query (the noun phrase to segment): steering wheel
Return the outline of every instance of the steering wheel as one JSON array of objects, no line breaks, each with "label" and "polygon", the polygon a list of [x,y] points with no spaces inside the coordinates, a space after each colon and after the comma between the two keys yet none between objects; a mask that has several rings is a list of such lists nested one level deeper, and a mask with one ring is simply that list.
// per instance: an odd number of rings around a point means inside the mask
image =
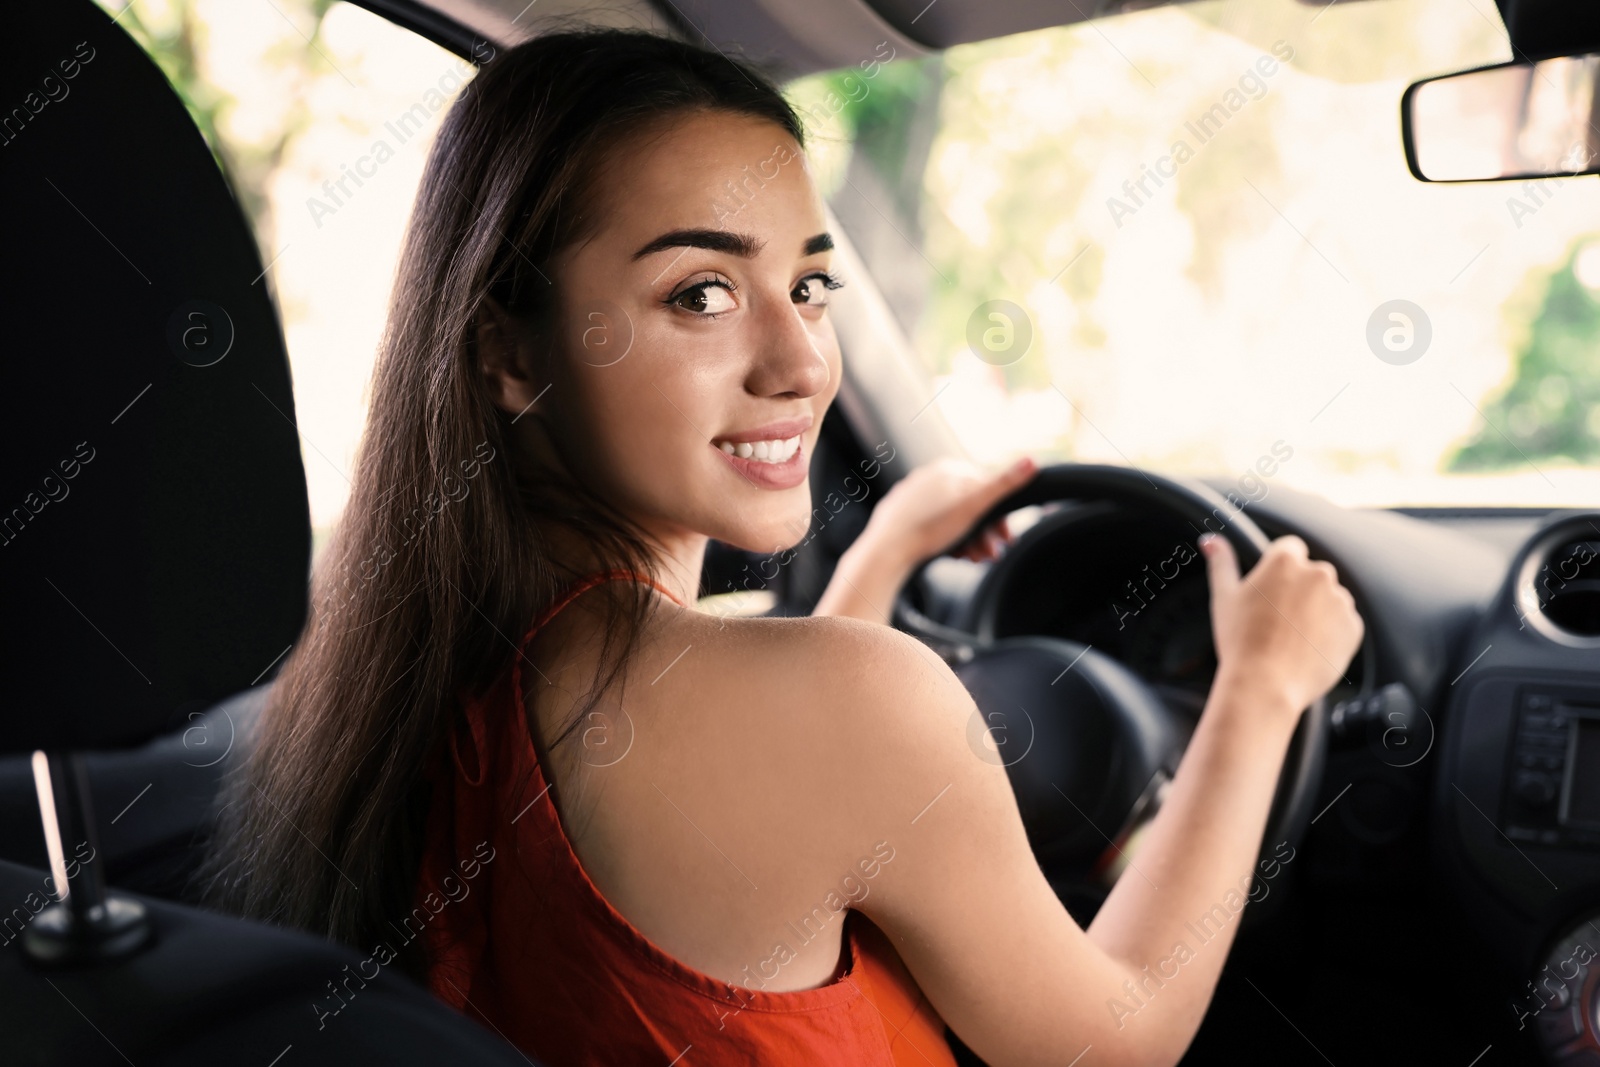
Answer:
[{"label": "steering wheel", "polygon": [[[938,623],[921,612],[908,598],[930,560],[923,562],[907,581],[895,603],[896,625],[943,651],[980,710],[968,728],[968,742],[979,757],[1005,764],[1035,856],[1053,885],[1079,896],[1101,896],[1092,888],[1127,861],[1123,849],[1130,834],[1154,813],[1189,741],[1190,720],[1170,709],[1147,681],[1114,658],[1082,643],[1046,636],[1021,636],[989,640]],[[1259,560],[1269,540],[1249,517],[1210,487],[1119,466],[1063,464],[1042,468],[1028,484],[992,507],[956,545],[1018,508],[1058,500],[1105,501],[1168,513],[1201,532],[1221,533],[1233,545],[1243,574]],[[1289,747],[1269,817],[1262,852],[1264,858],[1285,843],[1297,848],[1304,835],[1326,760],[1329,727],[1326,700],[1321,697],[1303,712]]]}]

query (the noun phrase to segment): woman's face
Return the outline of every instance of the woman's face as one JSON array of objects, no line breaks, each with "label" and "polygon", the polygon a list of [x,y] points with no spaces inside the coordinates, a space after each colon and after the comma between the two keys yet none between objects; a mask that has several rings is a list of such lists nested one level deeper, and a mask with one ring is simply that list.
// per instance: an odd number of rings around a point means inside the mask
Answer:
[{"label": "woman's face", "polygon": [[553,279],[560,297],[560,347],[551,369],[551,388],[534,409],[547,421],[571,472],[664,542],[699,549],[698,534],[761,553],[791,546],[805,536],[811,504],[807,469],[823,418],[839,387],[842,365],[828,311],[831,247],[820,200],[800,148],[782,128],[761,119],[708,111],[680,118],[612,149],[595,202],[599,222],[591,239],[555,258]]}]

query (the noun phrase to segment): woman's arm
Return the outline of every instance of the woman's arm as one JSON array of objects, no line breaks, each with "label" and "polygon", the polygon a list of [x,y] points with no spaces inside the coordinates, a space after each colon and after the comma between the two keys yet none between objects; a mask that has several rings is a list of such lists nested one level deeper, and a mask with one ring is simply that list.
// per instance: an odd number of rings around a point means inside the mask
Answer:
[{"label": "woman's arm", "polygon": [[[1027,482],[1038,469],[1031,458],[1024,457],[997,474],[988,474],[972,463],[947,458],[920,466],[894,485],[876,507],[861,535],[842,556],[813,616],[845,616],[887,625],[895,597],[914,568],[924,560],[947,551],[993,505]],[[956,554],[978,560],[995,557],[1009,535],[1003,518],[989,529],[981,532]]]},{"label": "woman's arm", "polygon": [[[1296,537],[1280,539],[1248,583],[1238,576],[1236,555],[1227,540],[1212,534],[1203,545],[1212,592],[1211,615],[1219,667],[1204,711],[1157,817],[1149,825],[1130,867],[1118,881],[1087,930],[1090,940],[1140,973],[1172,957],[1175,940],[1206,956],[1203,966],[1177,965],[1193,978],[1172,984],[1168,1007],[1190,1034],[1198,1027],[1249,896],[1271,801],[1300,711],[1335,682],[1359,644],[1363,626],[1350,594],[1338,584],[1333,565],[1309,560],[1304,542]],[[1307,601],[1326,605],[1319,614],[1307,614]]]},{"label": "woman's arm", "polygon": [[[852,783],[851,808],[834,831],[845,841],[887,839],[897,851],[859,907],[886,932],[930,1002],[969,1047],[994,1067],[1067,1064],[1085,1052],[1082,1064],[1175,1065],[1189,1044],[1210,1001],[1246,898],[1274,788],[1300,709],[1335,682],[1359,644],[1363,624],[1329,564],[1310,562],[1300,538],[1276,540],[1245,579],[1226,541],[1206,539],[1220,667],[1210,698],[1166,800],[1134,858],[1087,932],[1071,920],[1032,854],[1005,768],[982,756],[972,739],[981,714],[949,668],[908,636],[877,628],[852,640],[871,660],[851,675],[838,729],[851,743],[834,748],[838,774]],[[847,657],[841,650],[830,658],[835,674]]]}]

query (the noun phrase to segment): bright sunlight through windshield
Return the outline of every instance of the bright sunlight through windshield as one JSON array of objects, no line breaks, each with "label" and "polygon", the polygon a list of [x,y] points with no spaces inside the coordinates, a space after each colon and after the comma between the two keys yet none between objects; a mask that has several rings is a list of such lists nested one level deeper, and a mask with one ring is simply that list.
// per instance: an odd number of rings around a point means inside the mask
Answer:
[{"label": "bright sunlight through windshield", "polygon": [[1044,458],[1135,464],[1178,474],[1235,474],[1273,455],[1276,480],[1351,505],[1581,505],[1600,499],[1600,182],[1588,179],[1430,186],[1410,177],[1403,157],[1398,102],[1410,80],[1511,58],[1501,22],[1464,0],[1407,0],[1331,6],[1270,0],[1167,7],[953,49],[941,57],[878,63],[795,82],[790,95],[809,115],[825,191],[924,360],[937,407],[976,459],[998,461],[1025,452]]}]

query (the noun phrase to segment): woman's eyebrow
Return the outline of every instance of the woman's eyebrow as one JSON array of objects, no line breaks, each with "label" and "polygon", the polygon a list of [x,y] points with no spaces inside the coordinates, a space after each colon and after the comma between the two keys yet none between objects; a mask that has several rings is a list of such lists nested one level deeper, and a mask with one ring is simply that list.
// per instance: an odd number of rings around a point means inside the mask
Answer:
[{"label": "woman's eyebrow", "polygon": [[698,229],[687,229],[668,232],[654,239],[635,252],[632,258],[636,260],[663,250],[680,247],[695,247],[735,255],[744,258],[754,258],[763,246],[763,242],[749,236],[720,230]]},{"label": "woman's eyebrow", "polygon": [[[632,258],[636,260],[667,249],[693,247],[726,253],[746,258],[754,258],[764,246],[762,242],[750,236],[718,230],[698,229],[673,230],[656,238],[635,252]],[[831,250],[835,247],[831,234],[825,232],[807,239],[803,246],[803,255],[808,256]]]}]

